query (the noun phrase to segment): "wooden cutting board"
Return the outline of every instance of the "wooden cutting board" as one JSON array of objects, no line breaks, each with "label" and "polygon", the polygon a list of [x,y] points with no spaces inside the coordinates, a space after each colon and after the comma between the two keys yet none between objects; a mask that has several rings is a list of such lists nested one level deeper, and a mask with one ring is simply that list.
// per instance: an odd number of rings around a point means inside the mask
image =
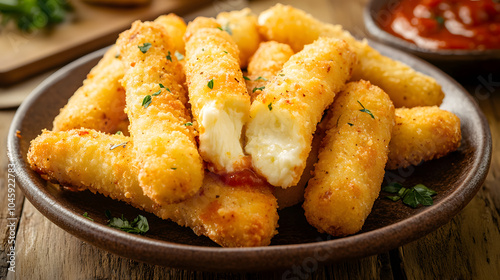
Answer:
[{"label": "wooden cutting board", "polygon": [[67,22],[57,26],[51,30],[35,32],[31,34],[22,33],[14,28],[7,27],[0,30],[0,85],[7,85],[22,81],[28,77],[54,67],[63,65],[85,54],[114,43],[119,33],[129,28],[132,22],[136,20],[152,20],[160,15],[172,12],[181,15],[198,9],[214,1],[212,0],[152,0],[149,5],[130,8],[121,8],[88,4],[79,0],[71,1],[74,10],[69,16]]}]

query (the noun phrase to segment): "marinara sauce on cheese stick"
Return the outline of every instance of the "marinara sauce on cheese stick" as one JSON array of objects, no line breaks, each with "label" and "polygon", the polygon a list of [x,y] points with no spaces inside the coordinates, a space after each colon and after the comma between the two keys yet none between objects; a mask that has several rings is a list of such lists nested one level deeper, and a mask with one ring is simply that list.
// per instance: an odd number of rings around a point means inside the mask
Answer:
[{"label": "marinara sauce on cheese stick", "polygon": [[394,106],[386,93],[379,88],[365,81],[349,83],[337,98],[328,113],[327,118],[327,131],[318,155],[318,161],[315,167],[313,176],[306,187],[304,205],[305,215],[309,223],[321,232],[326,232],[333,236],[344,236],[356,233],[361,229],[380,191],[385,171],[384,168],[387,161],[392,129],[394,125]]},{"label": "marinara sauce on cheese stick", "polygon": [[204,170],[203,162],[198,152],[190,116],[186,107],[187,99],[187,93],[181,84],[184,79],[182,67],[173,53],[174,49],[173,44],[161,25],[157,23],[135,21],[131,29],[121,33],[117,43],[124,63],[125,71],[122,83],[126,91],[126,112],[130,121],[129,131],[134,140],[136,152],[136,160],[134,164],[138,165],[139,171],[139,184],[144,188],[144,193],[156,202],[160,204],[179,202],[195,194],[202,185]]},{"label": "marinara sauce on cheese stick", "polygon": [[293,55],[285,64],[283,68],[266,86],[262,93],[253,101],[250,111],[250,119],[246,132],[247,141],[245,149],[251,156],[253,168],[272,185],[287,188],[298,183],[306,164],[306,160],[311,148],[312,137],[325,109],[332,103],[336,93],[342,89],[345,83],[349,79],[356,61],[356,55],[344,41],[330,38],[320,38],[312,44],[305,46],[303,50]]}]

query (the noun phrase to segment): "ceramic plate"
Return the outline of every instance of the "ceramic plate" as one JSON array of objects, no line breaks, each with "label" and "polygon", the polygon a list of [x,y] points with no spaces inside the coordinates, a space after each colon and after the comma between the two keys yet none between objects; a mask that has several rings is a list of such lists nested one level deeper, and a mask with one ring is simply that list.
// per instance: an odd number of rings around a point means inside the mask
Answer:
[{"label": "ceramic plate", "polygon": [[[274,237],[270,246],[253,248],[222,248],[205,237],[195,235],[191,230],[140,211],[123,203],[90,193],[62,191],[50,185],[28,167],[26,156],[30,141],[38,135],[43,128],[51,128],[53,120],[72,94],[81,84],[86,75],[103,54],[103,50],[88,55],[59,70],[34,90],[17,111],[8,135],[8,154],[17,171],[17,179],[28,200],[43,214],[60,227],[83,240],[103,249],[125,257],[149,263],[181,268],[214,271],[249,271],[290,268],[294,265],[326,263],[367,256],[387,251],[422,237],[447,222],[469,202],[483,183],[488,170],[491,156],[491,138],[487,122],[475,102],[459,84],[429,64],[386,46],[372,44],[381,52],[437,79],[447,95],[441,108],[452,111],[460,117],[463,139],[460,149],[441,159],[428,162],[417,167],[385,174],[392,179],[396,178],[406,186],[411,186],[421,183],[437,191],[433,206],[414,209],[383,198],[378,198],[361,232],[349,237],[335,238],[319,233],[307,224],[300,205],[280,211],[279,234]],[[105,210],[109,210],[115,215],[123,214],[131,220],[140,213],[147,217],[150,224],[150,231],[143,236],[126,233],[106,226]],[[85,211],[94,219],[94,223],[82,216]],[[15,135],[19,130],[22,138]]]}]

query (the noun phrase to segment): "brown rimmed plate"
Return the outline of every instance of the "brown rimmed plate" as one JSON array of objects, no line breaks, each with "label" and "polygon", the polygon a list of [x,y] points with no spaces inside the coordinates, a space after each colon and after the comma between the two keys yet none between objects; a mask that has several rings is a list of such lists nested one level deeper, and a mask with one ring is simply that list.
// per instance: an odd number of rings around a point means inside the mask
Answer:
[{"label": "brown rimmed plate", "polygon": [[[372,43],[381,53],[404,62],[412,67],[437,79],[447,95],[441,108],[454,112],[460,117],[463,139],[460,149],[443,158],[425,163],[417,167],[385,173],[388,180],[396,180],[409,187],[421,183],[437,191],[433,206],[414,209],[383,198],[378,199],[361,232],[349,237],[335,238],[319,233],[307,224],[300,205],[280,211],[279,234],[274,237],[270,246],[253,248],[221,248],[204,236],[196,236],[190,229],[179,226],[172,222],[163,220],[122,203],[88,192],[77,192],[63,191],[49,184],[29,168],[26,159],[30,141],[38,135],[43,128],[51,128],[53,120],[72,94],[81,84],[86,75],[103,54],[104,49],[88,55],[66,66],[54,74],[33,91],[17,111],[8,135],[8,155],[17,172],[17,181],[28,199],[40,212],[66,231],[89,243],[106,250],[125,257],[149,263],[188,269],[214,271],[247,271],[287,269],[295,265],[325,263],[368,256],[387,251],[422,237],[447,222],[469,202],[482,185],[488,172],[491,156],[491,137],[487,121],[475,102],[459,84],[436,68],[427,63],[389,47]],[[105,213],[109,209],[114,216],[122,214],[130,220],[140,213],[147,217],[151,228],[146,235],[134,235],[107,227]],[[95,221],[91,221],[82,216],[86,211]],[[16,136],[18,130],[21,137]]]}]

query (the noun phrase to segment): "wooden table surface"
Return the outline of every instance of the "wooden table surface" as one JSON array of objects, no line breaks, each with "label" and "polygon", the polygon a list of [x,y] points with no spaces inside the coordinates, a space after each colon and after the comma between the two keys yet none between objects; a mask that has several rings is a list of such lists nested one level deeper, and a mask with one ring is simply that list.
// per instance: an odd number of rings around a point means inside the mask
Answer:
[{"label": "wooden table surface", "polygon": [[[469,204],[449,222],[437,230],[418,240],[396,249],[379,255],[323,266],[309,274],[296,274],[296,279],[500,279],[500,179],[500,110],[500,66],[497,72],[480,74],[472,73],[468,80],[459,80],[469,91],[479,104],[489,122],[493,141],[493,153],[490,171],[483,186]],[[6,154],[6,136],[16,108],[0,109],[0,279],[219,279],[257,279],[284,278],[282,272],[248,273],[215,273],[180,270],[133,261],[117,256],[88,244],[65,232],[39,213],[23,196],[18,187],[16,191],[15,215],[18,219],[16,242],[15,272],[8,271],[7,259],[9,234],[7,185],[8,177],[8,160]],[[342,24],[355,35],[363,35],[362,10],[367,0],[318,0],[296,1],[281,1],[305,10],[324,21]],[[214,1],[214,8],[248,4],[255,12],[260,12],[271,5],[276,1],[252,1],[247,4],[243,1],[233,0],[226,5],[220,1]],[[0,99],[17,91],[19,95],[26,95],[38,82],[32,82],[0,90]]]}]

